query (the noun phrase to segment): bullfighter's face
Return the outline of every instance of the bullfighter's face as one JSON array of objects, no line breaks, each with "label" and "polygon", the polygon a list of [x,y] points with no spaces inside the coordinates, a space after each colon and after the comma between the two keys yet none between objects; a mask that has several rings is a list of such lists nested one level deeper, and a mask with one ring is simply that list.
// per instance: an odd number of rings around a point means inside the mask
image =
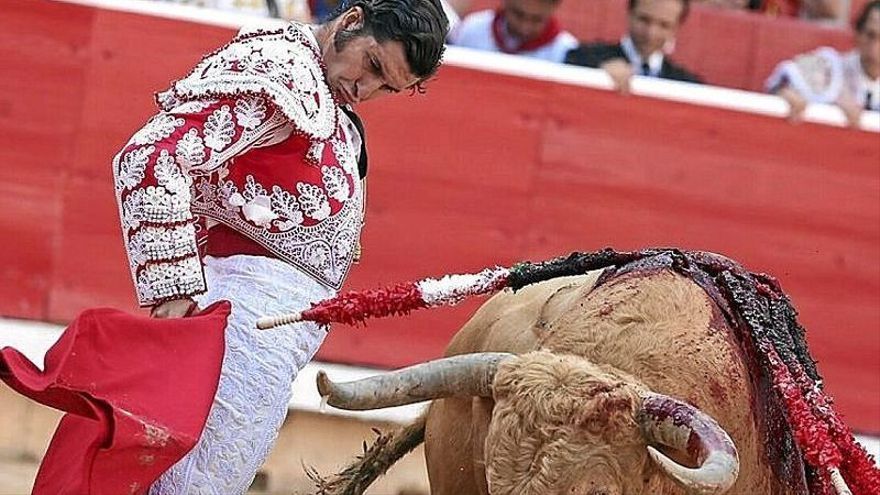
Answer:
[{"label": "bullfighter's face", "polygon": [[338,18],[330,28],[327,41],[322,46],[327,81],[338,102],[351,105],[404,91],[411,88],[420,81],[410,70],[402,42],[396,41],[388,41],[379,43],[373,36],[355,33],[363,27],[363,11],[356,6]]}]

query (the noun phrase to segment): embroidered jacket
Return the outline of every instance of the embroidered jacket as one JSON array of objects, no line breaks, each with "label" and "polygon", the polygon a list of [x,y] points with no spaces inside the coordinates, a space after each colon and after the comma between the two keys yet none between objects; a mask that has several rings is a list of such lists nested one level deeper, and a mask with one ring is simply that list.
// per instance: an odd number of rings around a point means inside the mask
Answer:
[{"label": "embroidered jacket", "polygon": [[334,290],[340,287],[350,267],[363,220],[363,198],[355,152],[323,74],[319,48],[305,25],[294,23],[282,30],[241,33],[224,47],[205,57],[188,76],[174,83],[169,90],[156,96],[161,111],[139,130],[113,160],[116,193],[120,211],[123,235],[140,304],[145,307],[166,300],[198,294],[206,289],[196,239],[205,234],[205,228],[218,224],[226,225]]}]

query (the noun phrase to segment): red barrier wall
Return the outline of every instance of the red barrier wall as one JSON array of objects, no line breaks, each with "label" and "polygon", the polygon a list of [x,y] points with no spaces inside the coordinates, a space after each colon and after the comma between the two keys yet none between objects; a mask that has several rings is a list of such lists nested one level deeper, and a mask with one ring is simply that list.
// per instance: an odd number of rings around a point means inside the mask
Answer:
[{"label": "red barrier wall", "polygon": [[[363,105],[372,163],[363,262],[356,268],[349,287],[369,287],[420,277],[610,246],[622,249],[666,245],[721,251],[755,270],[777,275],[797,305],[829,388],[854,426],[864,431],[880,432],[880,186],[880,142],[877,135],[817,125],[790,126],[781,121],[754,115],[613,94],[608,92],[446,67],[425,96],[389,98],[385,103]],[[0,314],[63,322],[90,305],[134,308],[133,292],[122,250],[110,172],[110,158],[154,110],[150,95],[187,71],[204,52],[225,42],[233,33],[229,30],[37,0],[5,0],[0,23],[0,55],[4,60],[0,94]],[[367,329],[335,328],[320,353],[321,359],[392,367],[434,357],[478,303],[461,308],[438,310],[371,324]]]},{"label": "red barrier wall", "polygon": [[[679,34],[673,59],[700,75],[711,84],[762,92],[765,80],[780,61],[820,46],[831,46],[843,50],[852,49],[852,36],[848,30],[786,18],[774,18],[754,13],[722,10],[695,5]],[[562,24],[578,38],[587,41],[603,40],[616,42],[626,30],[627,20],[626,12],[627,0],[563,0],[559,12]],[[496,8],[499,0],[474,0],[472,9]]]}]

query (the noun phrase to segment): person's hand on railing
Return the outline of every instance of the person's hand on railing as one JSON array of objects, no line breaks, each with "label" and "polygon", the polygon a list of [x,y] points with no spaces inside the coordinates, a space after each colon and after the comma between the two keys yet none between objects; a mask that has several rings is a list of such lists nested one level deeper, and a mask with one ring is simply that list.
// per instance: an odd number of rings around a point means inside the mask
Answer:
[{"label": "person's hand on railing", "polygon": [[622,94],[629,94],[630,90],[630,81],[634,73],[632,67],[629,62],[623,59],[613,59],[604,63],[600,66],[611,78],[616,90]]},{"label": "person's hand on railing", "polygon": [[861,105],[850,97],[843,96],[834,103],[841,109],[841,110],[845,116],[850,127],[856,128],[860,127],[861,117],[863,109]]},{"label": "person's hand on railing", "polygon": [[791,123],[798,123],[803,121],[805,111],[808,104],[807,100],[791,87],[786,86],[779,89],[776,94],[785,100],[789,106],[789,114],[788,118]]}]

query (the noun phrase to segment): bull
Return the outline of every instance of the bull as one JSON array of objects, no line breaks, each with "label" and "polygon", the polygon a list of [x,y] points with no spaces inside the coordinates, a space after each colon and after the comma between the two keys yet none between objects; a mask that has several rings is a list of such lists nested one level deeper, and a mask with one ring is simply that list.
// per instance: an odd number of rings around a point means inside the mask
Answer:
[{"label": "bull", "polygon": [[[742,320],[706,276],[685,273],[662,255],[626,266],[545,281],[514,292],[500,292],[483,305],[449,343],[443,359],[342,385],[319,373],[318,389],[331,405],[348,409],[372,409],[434,399],[424,416],[384,445],[383,461],[389,464],[423,440],[432,494],[529,495],[558,494],[584,495],[691,494],[807,494],[807,470],[778,404],[767,398],[771,393],[756,361],[755,350],[742,338]],[[364,459],[325,487],[324,493],[359,493],[388,465],[365,466]],[[732,267],[731,261],[715,256],[715,262]],[[849,493],[845,485],[838,482],[838,493]]]}]

